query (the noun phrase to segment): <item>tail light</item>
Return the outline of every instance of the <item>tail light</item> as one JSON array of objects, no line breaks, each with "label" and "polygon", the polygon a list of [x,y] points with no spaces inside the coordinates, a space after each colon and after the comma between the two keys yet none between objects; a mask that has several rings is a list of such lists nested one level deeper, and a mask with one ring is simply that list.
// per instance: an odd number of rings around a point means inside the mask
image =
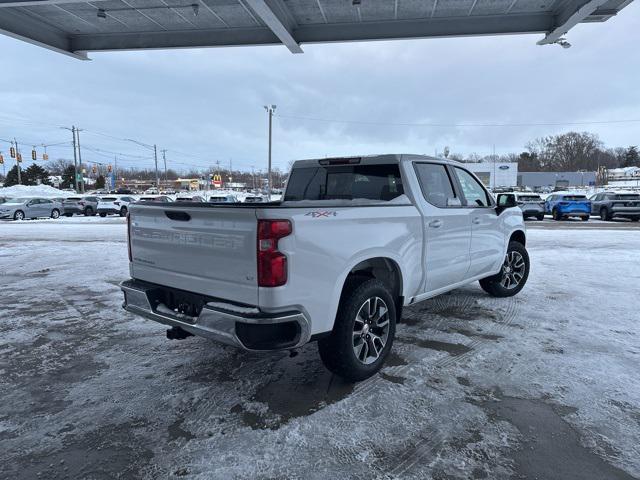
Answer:
[{"label": "tail light", "polygon": [[83,206],[85,205],[85,202],[84,201],[80,201],[79,200],[78,205]]},{"label": "tail light", "polygon": [[132,258],[131,237],[131,223],[130,214],[126,214],[127,224],[127,234],[128,254],[129,262],[132,262]]},{"label": "tail light", "polygon": [[257,249],[257,264],[258,286],[265,287],[275,287],[283,285],[287,282],[287,257],[278,250],[278,240],[291,234],[292,230],[292,226],[290,220],[258,220]]}]

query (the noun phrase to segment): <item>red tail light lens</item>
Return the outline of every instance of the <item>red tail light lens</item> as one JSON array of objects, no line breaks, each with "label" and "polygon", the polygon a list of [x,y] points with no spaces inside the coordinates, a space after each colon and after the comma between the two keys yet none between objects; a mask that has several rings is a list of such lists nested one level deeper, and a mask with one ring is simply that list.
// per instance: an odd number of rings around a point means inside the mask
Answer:
[{"label": "red tail light lens", "polygon": [[258,285],[262,287],[275,287],[283,285],[287,282],[287,257],[282,253],[278,251],[278,240],[291,234],[292,230],[292,226],[290,220],[258,220],[257,249],[257,265]]},{"label": "red tail light lens", "polygon": [[131,237],[131,221],[130,216],[128,213],[126,217],[127,221],[127,236],[128,250],[128,254],[129,262],[132,262],[132,258]]}]

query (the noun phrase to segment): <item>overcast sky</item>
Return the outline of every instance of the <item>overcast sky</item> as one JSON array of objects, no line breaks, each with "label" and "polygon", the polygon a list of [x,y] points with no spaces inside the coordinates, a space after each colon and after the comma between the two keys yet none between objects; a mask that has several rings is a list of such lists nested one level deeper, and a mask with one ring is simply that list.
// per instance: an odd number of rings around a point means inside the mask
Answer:
[{"label": "overcast sky", "polygon": [[[276,104],[273,154],[275,164],[285,169],[291,159],[343,155],[400,152],[432,154],[448,145],[453,153],[489,155],[495,143],[496,153],[520,152],[531,138],[572,130],[597,132],[607,146],[640,145],[640,122],[603,125],[507,127],[403,126],[397,124],[448,124],[543,123],[640,119],[640,2],[634,2],[614,18],[602,24],[581,24],[567,35],[572,48],[535,45],[542,35],[529,35],[313,45],[303,45],[304,55],[293,55],[283,46],[162,51],[91,53],[92,61],[84,62],[0,35],[2,68],[0,78],[0,140],[16,137],[21,144],[66,142],[72,134],[58,127],[76,125],[82,128],[83,161],[110,162],[110,151],[130,154],[119,159],[120,165],[152,166],[151,151],[119,139],[131,138],[166,149],[169,167],[210,166],[217,160],[226,165],[232,158],[234,168],[265,168],[267,152],[267,117],[262,105]],[[49,148],[51,158],[73,158],[70,144]],[[7,153],[9,145],[0,141],[0,151]]]}]

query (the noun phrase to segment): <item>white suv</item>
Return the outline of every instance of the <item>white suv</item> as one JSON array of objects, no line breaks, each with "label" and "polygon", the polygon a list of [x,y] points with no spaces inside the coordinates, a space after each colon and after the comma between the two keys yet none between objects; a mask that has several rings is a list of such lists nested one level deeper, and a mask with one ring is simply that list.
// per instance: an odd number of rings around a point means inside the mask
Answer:
[{"label": "white suv", "polygon": [[117,214],[123,217],[127,216],[129,204],[136,201],[132,196],[106,196],[100,198],[97,207],[97,212],[101,217],[105,217],[110,214]]}]

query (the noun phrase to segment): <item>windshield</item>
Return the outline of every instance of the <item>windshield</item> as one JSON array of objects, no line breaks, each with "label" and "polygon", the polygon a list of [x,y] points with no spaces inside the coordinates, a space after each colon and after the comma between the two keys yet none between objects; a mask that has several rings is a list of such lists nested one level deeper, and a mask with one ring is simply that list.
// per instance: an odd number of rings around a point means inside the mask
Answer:
[{"label": "windshield", "polygon": [[31,198],[25,197],[19,197],[15,198],[11,198],[7,199],[6,203],[25,203],[31,200]]}]

